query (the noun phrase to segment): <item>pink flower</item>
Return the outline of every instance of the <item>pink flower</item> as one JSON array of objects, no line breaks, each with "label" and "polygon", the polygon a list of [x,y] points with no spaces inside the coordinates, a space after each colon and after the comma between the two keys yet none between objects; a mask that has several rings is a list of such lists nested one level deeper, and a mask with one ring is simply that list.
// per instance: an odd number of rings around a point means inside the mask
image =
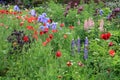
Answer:
[{"label": "pink flower", "polygon": [[88,30],[88,21],[86,19],[84,22],[84,30]]}]

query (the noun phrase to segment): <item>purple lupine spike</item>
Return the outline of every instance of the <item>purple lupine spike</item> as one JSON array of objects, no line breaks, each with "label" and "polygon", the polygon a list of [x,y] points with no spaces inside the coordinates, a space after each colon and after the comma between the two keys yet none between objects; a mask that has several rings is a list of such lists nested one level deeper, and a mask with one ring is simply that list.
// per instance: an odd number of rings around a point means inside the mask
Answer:
[{"label": "purple lupine spike", "polygon": [[71,50],[73,56],[74,54],[74,52],[75,42],[73,38],[71,44]]},{"label": "purple lupine spike", "polygon": [[77,47],[78,49],[77,50],[79,54],[80,52],[80,38],[78,38],[77,41]]},{"label": "purple lupine spike", "polygon": [[32,16],[36,16],[36,12],[33,8],[30,12],[30,13]]},{"label": "purple lupine spike", "polygon": [[103,10],[101,9],[100,8],[99,13],[102,17],[103,13]]},{"label": "purple lupine spike", "polygon": [[86,36],[84,46],[84,59],[86,60],[88,57],[88,38]]}]

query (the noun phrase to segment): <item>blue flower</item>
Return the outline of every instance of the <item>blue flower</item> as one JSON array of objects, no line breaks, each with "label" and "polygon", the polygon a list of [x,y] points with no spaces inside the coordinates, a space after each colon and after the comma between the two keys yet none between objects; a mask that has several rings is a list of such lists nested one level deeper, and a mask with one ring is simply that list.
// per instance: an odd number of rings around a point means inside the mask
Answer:
[{"label": "blue flower", "polygon": [[30,12],[30,13],[32,16],[36,16],[36,12],[33,8]]},{"label": "blue flower", "polygon": [[46,17],[48,15],[46,13],[42,13],[42,16]]},{"label": "blue flower", "polygon": [[20,9],[16,4],[14,7],[14,11],[20,11]]},{"label": "blue flower", "polygon": [[45,27],[44,26],[40,26],[40,28],[43,32]]},{"label": "blue flower", "polygon": [[57,26],[57,23],[53,22],[51,25],[52,30],[55,30]]}]

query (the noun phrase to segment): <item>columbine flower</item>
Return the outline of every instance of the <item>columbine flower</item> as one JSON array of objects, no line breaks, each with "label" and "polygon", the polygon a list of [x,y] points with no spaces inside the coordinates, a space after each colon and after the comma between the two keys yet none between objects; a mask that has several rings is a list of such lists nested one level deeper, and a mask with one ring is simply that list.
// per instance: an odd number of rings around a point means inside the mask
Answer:
[{"label": "columbine flower", "polygon": [[44,26],[40,26],[40,28],[43,32],[45,27]]},{"label": "columbine flower", "polygon": [[84,44],[84,59],[86,60],[88,57],[88,38],[86,36]]},{"label": "columbine flower", "polygon": [[36,12],[33,8],[30,12],[30,13],[32,16],[36,16]]},{"label": "columbine flower", "polygon": [[57,24],[58,23],[53,22],[51,25],[52,30],[56,30]]},{"label": "columbine flower", "polygon": [[14,11],[20,11],[20,9],[16,4],[14,7]]}]

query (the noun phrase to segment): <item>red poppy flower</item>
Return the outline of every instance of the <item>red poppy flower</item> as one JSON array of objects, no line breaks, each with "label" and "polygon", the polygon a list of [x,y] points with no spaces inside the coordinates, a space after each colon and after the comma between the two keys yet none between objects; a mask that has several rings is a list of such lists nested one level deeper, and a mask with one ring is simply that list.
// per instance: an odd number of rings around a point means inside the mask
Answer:
[{"label": "red poppy flower", "polygon": [[115,55],[115,51],[113,50],[109,50],[109,55],[113,57]]},{"label": "red poppy flower", "polygon": [[109,31],[107,34],[106,34],[109,39],[111,35],[111,34]]},{"label": "red poppy flower", "polygon": [[56,53],[56,57],[61,57],[61,55],[62,55],[60,51],[57,51]]},{"label": "red poppy flower", "polygon": [[62,23],[61,22],[60,27],[64,27],[64,23]]},{"label": "red poppy flower", "polygon": [[51,34],[49,34],[49,38],[52,39],[53,39],[53,35]]},{"label": "red poppy flower", "polygon": [[108,40],[110,38],[111,34],[108,32],[109,33],[104,33],[100,35],[101,38],[105,40]]},{"label": "red poppy flower", "polygon": [[67,64],[68,67],[72,65],[71,61],[68,61]]},{"label": "red poppy flower", "polygon": [[24,36],[23,39],[24,42],[28,42],[29,40],[28,36]]}]

